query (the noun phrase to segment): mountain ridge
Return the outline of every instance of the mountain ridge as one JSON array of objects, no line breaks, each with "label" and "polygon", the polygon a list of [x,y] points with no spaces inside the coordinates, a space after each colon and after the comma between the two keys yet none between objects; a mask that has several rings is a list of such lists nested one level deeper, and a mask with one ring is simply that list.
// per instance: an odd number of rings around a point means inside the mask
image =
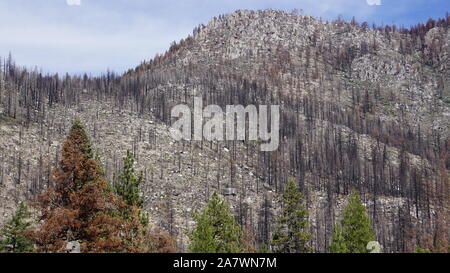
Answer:
[{"label": "mountain ridge", "polygon": [[[449,138],[449,104],[445,101],[449,93],[449,18],[405,31],[389,27],[373,30],[353,22],[322,22],[311,17],[270,10],[256,12],[240,11],[214,19],[204,27],[194,30],[194,35],[176,44],[165,54],[145,63],[121,77],[109,74],[97,78],[45,76],[18,68],[12,62],[6,61],[0,73],[0,135],[2,212],[10,212],[17,201],[32,197],[49,184],[49,170],[58,159],[58,149],[72,119],[79,116],[86,125],[95,145],[102,153],[102,160],[109,180],[120,168],[121,153],[130,148],[136,154],[138,169],[146,172],[143,186],[146,210],[150,212],[152,223],[176,236],[181,249],[185,249],[188,231],[194,226],[190,212],[200,209],[214,189],[224,193],[239,223],[253,231],[259,243],[269,244],[273,220],[280,208],[279,197],[289,177],[294,177],[306,196],[311,213],[311,233],[316,235],[312,243],[314,251],[327,252],[333,226],[351,190],[360,192],[374,223],[379,240],[387,252],[412,251],[416,245],[427,245],[439,225],[449,226],[447,222],[439,223],[437,215],[445,215],[448,202]],[[280,104],[282,114],[280,131],[282,142],[277,152],[261,153],[254,142],[175,142],[167,135],[172,119],[170,113],[172,107],[179,104],[192,105],[192,99],[201,95],[205,105],[262,104]],[[229,196],[222,191],[227,188],[235,188],[236,195]]]}]

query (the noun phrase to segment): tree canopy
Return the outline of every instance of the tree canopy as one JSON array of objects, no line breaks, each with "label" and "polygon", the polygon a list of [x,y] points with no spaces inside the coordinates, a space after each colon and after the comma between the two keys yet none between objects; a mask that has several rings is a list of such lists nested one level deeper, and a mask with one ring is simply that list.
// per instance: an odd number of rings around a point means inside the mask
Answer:
[{"label": "tree canopy", "polygon": [[234,253],[241,252],[242,250],[239,245],[240,244],[241,228],[234,218],[229,212],[229,208],[225,202],[219,197],[217,192],[214,192],[211,199],[201,213],[194,215],[197,223],[195,230],[190,235],[191,243],[189,248],[189,252],[194,253]]},{"label": "tree canopy", "polygon": [[277,221],[276,229],[273,235],[272,245],[275,249],[275,251],[283,253],[294,253],[307,252],[309,249],[307,245],[308,241],[312,238],[308,231],[308,212],[301,192],[300,192],[293,179],[290,179],[282,196],[282,211]]},{"label": "tree canopy", "polygon": [[351,193],[349,201],[342,214],[342,220],[335,226],[330,247],[331,252],[336,253],[368,253],[367,244],[371,241],[375,241],[376,239],[371,221],[366,212],[366,208],[361,202],[359,195],[355,193]]},{"label": "tree canopy", "polygon": [[41,197],[37,206],[41,213],[40,219],[42,223],[39,229],[31,232],[32,237],[41,252],[63,252],[67,241],[79,241],[83,252],[132,252],[145,251],[141,245],[143,240],[136,231],[142,229],[139,217],[129,217],[125,220],[121,212],[126,209],[131,213],[136,214],[140,211],[132,207],[128,207],[124,200],[114,193],[105,178],[98,162],[94,157],[89,139],[81,122],[77,120],[73,123],[62,150],[62,158],[58,167],[54,170],[52,185]]},{"label": "tree canopy", "polygon": [[18,253],[29,252],[33,250],[34,246],[32,242],[24,232],[30,228],[33,224],[31,220],[28,219],[32,216],[27,207],[24,203],[20,203],[19,207],[15,213],[9,221],[8,220],[0,231],[0,239],[3,238],[0,242],[0,252],[7,252]]}]

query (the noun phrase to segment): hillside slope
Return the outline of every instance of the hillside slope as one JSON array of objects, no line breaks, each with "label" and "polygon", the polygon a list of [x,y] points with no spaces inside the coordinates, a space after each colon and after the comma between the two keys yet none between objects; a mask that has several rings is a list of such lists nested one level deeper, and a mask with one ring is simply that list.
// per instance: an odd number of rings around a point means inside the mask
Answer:
[{"label": "hillside slope", "polygon": [[[313,251],[327,252],[333,226],[351,190],[359,191],[375,224],[377,237],[387,252],[414,251],[416,246],[429,247],[439,230],[448,230],[448,193],[449,147],[450,45],[449,18],[430,22],[407,30],[390,27],[371,29],[366,26],[342,21],[324,22],[312,17],[270,10],[260,11],[239,11],[215,18],[209,23],[194,30],[193,36],[173,45],[168,52],[145,63],[122,76],[111,74],[96,78],[82,77],[59,77],[21,69],[7,59],[0,75],[0,159],[0,188],[2,221],[17,204],[17,200],[33,197],[46,186],[50,167],[58,160],[58,151],[72,119],[78,116],[86,124],[95,146],[99,151],[109,179],[120,169],[120,161],[127,149],[132,149],[137,156],[138,168],[145,173],[144,191],[146,195],[145,205],[151,216],[152,223],[176,236],[182,249],[186,248],[187,232],[193,227],[192,212],[201,208],[214,190],[234,189],[237,194],[226,196],[239,222],[253,232],[258,242],[268,244],[279,207],[277,194],[281,192],[289,177],[294,177],[307,197],[310,216]],[[274,152],[260,152],[257,142],[248,141],[208,142],[175,142],[170,138],[171,108],[181,102],[192,106],[193,97],[200,97],[205,105],[256,104],[277,104],[281,105],[280,148]]]}]

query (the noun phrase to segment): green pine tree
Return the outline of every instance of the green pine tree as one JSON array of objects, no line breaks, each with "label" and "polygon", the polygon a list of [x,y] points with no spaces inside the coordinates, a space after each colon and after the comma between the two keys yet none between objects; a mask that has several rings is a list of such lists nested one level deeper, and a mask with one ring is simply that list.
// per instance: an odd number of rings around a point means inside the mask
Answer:
[{"label": "green pine tree", "polygon": [[371,221],[366,212],[366,208],[361,202],[360,198],[356,193],[352,193],[348,204],[342,213],[343,219],[335,226],[333,234],[332,241],[330,245],[330,249],[332,253],[368,253],[367,246],[368,242],[376,240]]},{"label": "green pine tree", "polygon": [[131,206],[135,206],[141,208],[143,204],[143,199],[140,193],[139,187],[142,181],[143,176],[141,171],[137,176],[134,167],[134,157],[132,153],[128,149],[127,155],[123,160],[124,165],[122,174],[120,174],[117,182],[115,183],[114,188],[116,193],[123,198],[126,203]]},{"label": "green pine tree", "polygon": [[336,253],[348,253],[350,252],[347,247],[343,232],[343,229],[341,225],[340,224],[336,224],[334,228],[331,246],[331,252]]},{"label": "green pine tree", "polygon": [[5,238],[2,240],[0,240],[0,252],[7,252],[18,253],[29,252],[33,250],[34,246],[30,239],[22,233],[32,226],[32,222],[26,219],[30,218],[31,214],[25,204],[21,203],[18,209],[12,217],[4,226],[0,231],[0,238]]},{"label": "green pine tree", "polygon": [[[133,155],[130,150],[127,150],[127,155],[123,159],[123,163],[124,165],[123,170],[119,177],[118,181],[114,185],[114,190],[125,202],[128,206],[133,207],[140,209],[140,218],[142,222],[146,227],[149,221],[147,213],[143,211],[143,206],[144,200],[141,193],[139,187],[142,182],[143,178],[142,172],[136,174],[134,167],[135,160]],[[126,210],[124,213],[127,218],[127,214]]]},{"label": "green pine tree", "polygon": [[311,234],[308,233],[308,212],[304,202],[302,193],[300,192],[293,179],[290,179],[284,192],[282,198],[283,206],[281,214],[278,218],[275,232],[274,232],[272,244],[276,252],[285,253],[295,253],[308,252],[309,250],[307,244],[311,238]]},{"label": "green pine tree", "polygon": [[213,196],[201,214],[196,214],[195,217],[197,223],[196,228],[190,235],[191,243],[189,248],[189,252],[194,253],[238,253],[243,251],[239,246],[241,233],[241,228],[234,218],[229,212],[229,208],[222,199],[218,196],[217,192],[214,192]]}]

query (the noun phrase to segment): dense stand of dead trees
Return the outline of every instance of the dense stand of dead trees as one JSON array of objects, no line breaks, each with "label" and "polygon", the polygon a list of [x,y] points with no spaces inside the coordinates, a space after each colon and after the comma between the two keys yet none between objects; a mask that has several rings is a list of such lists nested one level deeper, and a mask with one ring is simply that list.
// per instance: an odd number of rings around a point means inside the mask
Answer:
[{"label": "dense stand of dead trees", "polygon": [[[192,90],[197,90],[202,96],[204,105],[216,104],[222,107],[232,104],[250,105],[278,104],[282,106],[281,127],[281,145],[278,151],[269,153],[260,152],[248,142],[237,143],[248,156],[256,166],[258,179],[257,190],[264,184],[280,193],[289,177],[295,176],[304,192],[313,190],[327,192],[329,207],[324,211],[327,215],[318,218],[328,228],[323,232],[316,231],[322,237],[330,236],[333,219],[333,203],[336,195],[347,194],[353,189],[357,189],[366,199],[372,201],[371,218],[394,222],[393,238],[385,238],[388,231],[381,232],[385,247],[391,251],[406,251],[413,240],[430,242],[441,239],[418,238],[420,231],[430,232],[446,224],[437,208],[448,206],[449,139],[436,130],[425,132],[411,124],[383,120],[373,114],[380,97],[380,86],[369,86],[364,90],[357,90],[343,82],[333,88],[339,99],[327,100],[324,96],[324,81],[333,79],[335,71],[351,72],[351,61],[358,56],[376,52],[378,48],[375,40],[371,43],[362,43],[359,48],[349,47],[335,51],[329,41],[316,46],[314,51],[306,48],[306,62],[301,72],[304,82],[292,83],[294,89],[303,89],[308,78],[319,79],[320,85],[301,97],[292,92],[284,93],[276,91],[283,88],[281,80],[276,75],[290,69],[298,69],[289,65],[289,55],[284,56],[280,50],[279,64],[264,72],[264,80],[249,79],[240,74],[212,69],[207,70],[188,65],[183,68],[158,70],[167,63],[171,63],[177,51],[190,46],[193,39],[189,38],[178,43],[174,43],[165,55],[160,56],[121,77],[109,71],[101,77],[45,75],[38,71],[29,71],[15,65],[11,57],[1,60],[0,81],[0,104],[3,108],[0,118],[7,117],[20,120],[26,127],[31,123],[42,123],[46,116],[47,109],[57,104],[76,105],[87,99],[107,101],[122,109],[128,109],[140,114],[151,113],[162,122],[171,124],[170,109],[178,103],[192,104]],[[390,40],[395,36],[400,38],[400,53],[409,54],[414,51],[421,51],[424,65],[436,65],[440,60],[443,38],[427,45],[423,36],[432,28],[438,26],[447,29],[450,25],[450,18],[447,13],[446,18],[417,25],[409,29],[397,29],[394,25],[376,29]],[[266,198],[260,211],[256,234],[258,242],[268,244],[271,218],[270,200]],[[377,202],[379,196],[402,197],[407,201],[394,219],[386,219]],[[234,169],[240,160],[236,153],[236,142],[224,144],[231,149],[229,160],[217,169],[217,187],[220,188],[221,168],[229,168],[229,186],[239,182]],[[47,184],[50,166],[45,165],[42,156],[44,151],[40,151],[38,174],[30,181],[29,193],[36,193]],[[17,171],[17,183],[22,183],[24,170],[31,168],[19,152],[13,158]],[[352,98],[351,107],[343,108],[339,101],[341,90],[351,90]],[[164,226],[173,233],[173,210],[170,198],[167,202],[167,222]],[[246,225],[249,208],[241,205],[237,211],[239,222]],[[4,155],[0,155],[0,186],[6,169]],[[414,214],[421,222],[412,232],[410,213]],[[369,148],[361,146],[363,136],[370,136]],[[418,155],[423,161],[419,164],[412,164],[410,159]],[[328,244],[317,243],[316,249],[324,251]],[[154,143],[156,135],[148,132],[149,143]],[[322,72],[318,71],[318,61],[326,64]],[[393,158],[390,148],[397,148],[398,156]],[[384,227],[376,220],[379,233]],[[312,37],[311,42],[317,45],[317,38]],[[219,158],[223,149],[217,148]],[[166,88],[166,83],[172,83],[172,87]],[[141,133],[136,141],[142,140]],[[214,174],[208,177],[214,181]],[[194,31],[201,31],[202,26]]]}]

